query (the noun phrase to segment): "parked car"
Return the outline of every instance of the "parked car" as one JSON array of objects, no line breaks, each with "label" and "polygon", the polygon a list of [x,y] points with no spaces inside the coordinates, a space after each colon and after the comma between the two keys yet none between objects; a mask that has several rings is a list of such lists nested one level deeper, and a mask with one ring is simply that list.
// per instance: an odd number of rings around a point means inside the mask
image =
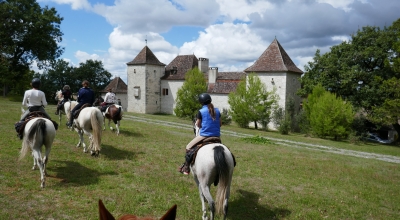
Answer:
[{"label": "parked car", "polygon": [[393,141],[387,139],[383,139],[378,136],[377,134],[371,133],[367,133],[367,136],[362,138],[363,140],[373,142],[385,144],[391,144]]}]

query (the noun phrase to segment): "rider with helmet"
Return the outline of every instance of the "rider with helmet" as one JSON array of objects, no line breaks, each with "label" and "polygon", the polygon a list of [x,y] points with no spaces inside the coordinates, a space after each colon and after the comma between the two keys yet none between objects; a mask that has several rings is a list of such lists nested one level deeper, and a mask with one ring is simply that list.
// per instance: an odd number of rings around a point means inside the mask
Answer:
[{"label": "rider with helmet", "polygon": [[70,101],[72,96],[72,93],[70,89],[69,85],[65,85],[63,88],[62,94],[63,98],[63,100],[61,100],[57,106],[57,108],[55,114],[58,115],[60,110],[63,107],[64,103]]},{"label": "rider with helmet", "polygon": [[41,82],[39,78],[34,78],[31,82],[32,89],[28,90],[25,91],[24,97],[22,103],[22,105],[28,107],[28,109],[22,114],[21,119],[22,120],[23,120],[27,117],[30,112],[39,111],[43,113],[46,117],[50,119],[50,117],[46,112],[44,108],[48,104],[46,100],[45,93],[38,89],[40,88]]},{"label": "rider with helmet", "polygon": [[107,92],[104,99],[104,104],[102,104],[102,106],[101,111],[104,112],[107,108],[109,106],[115,104],[116,99],[115,94],[116,93],[113,93],[111,88],[109,88],[108,87]]},{"label": "rider with helmet", "polygon": [[[220,137],[220,127],[222,126],[222,122],[220,119],[221,115],[219,109],[214,107],[212,103],[211,104],[212,100],[210,95],[206,93],[203,93],[199,95],[198,101],[202,104],[202,108],[199,111],[196,116],[196,126],[200,127],[199,135],[194,138],[186,147],[186,153],[188,153],[191,148],[206,138],[211,137]],[[186,159],[185,163],[180,166],[179,171],[187,176],[190,172],[190,165],[187,156]]]},{"label": "rider with helmet", "polygon": [[75,112],[81,108],[84,104],[89,104],[91,107],[95,100],[95,96],[93,91],[90,87],[89,89],[89,82],[86,80],[85,79],[82,83],[82,85],[83,87],[79,89],[78,94],[78,100],[77,98],[78,103],[71,111],[71,118],[70,116],[69,121],[66,125],[69,127],[71,127],[73,123],[74,117]]}]

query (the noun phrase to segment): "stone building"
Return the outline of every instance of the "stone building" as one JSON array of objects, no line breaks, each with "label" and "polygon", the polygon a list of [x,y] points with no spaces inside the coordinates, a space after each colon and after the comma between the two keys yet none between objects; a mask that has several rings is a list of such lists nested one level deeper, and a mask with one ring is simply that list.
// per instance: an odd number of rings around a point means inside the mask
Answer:
[{"label": "stone building", "polygon": [[219,72],[217,67],[210,67],[208,58],[198,58],[194,55],[179,55],[167,65],[163,64],[146,45],[133,60],[127,63],[128,92],[127,111],[141,113],[163,113],[172,114],[175,107],[178,89],[183,85],[185,78],[185,74],[194,67],[198,67],[205,75],[208,82],[208,87],[207,92],[212,96],[214,107],[229,109],[228,98],[229,93],[236,90],[238,83],[250,73],[256,73],[266,86],[269,92],[275,87],[280,98],[279,103],[280,107],[285,107],[286,101],[291,97],[294,99],[296,107],[300,105],[300,98],[295,93],[300,87],[299,79],[303,73],[294,63],[277,40],[275,39],[257,60],[253,65],[241,72]]}]

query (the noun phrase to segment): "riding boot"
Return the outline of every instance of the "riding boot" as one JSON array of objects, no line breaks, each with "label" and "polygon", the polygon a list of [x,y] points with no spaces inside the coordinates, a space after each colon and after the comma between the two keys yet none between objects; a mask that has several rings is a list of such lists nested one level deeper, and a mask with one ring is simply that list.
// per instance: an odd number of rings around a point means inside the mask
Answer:
[{"label": "riding boot", "polygon": [[178,171],[184,174],[185,175],[189,175],[190,171],[190,162],[191,164],[190,158],[191,158],[189,154],[190,150],[186,150],[185,158],[185,162],[179,167]]}]

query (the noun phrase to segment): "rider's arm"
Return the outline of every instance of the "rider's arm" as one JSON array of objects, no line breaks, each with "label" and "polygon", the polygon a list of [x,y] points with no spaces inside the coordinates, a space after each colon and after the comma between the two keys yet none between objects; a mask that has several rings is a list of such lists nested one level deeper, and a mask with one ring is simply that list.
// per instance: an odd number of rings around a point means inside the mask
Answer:
[{"label": "rider's arm", "polygon": [[24,96],[22,103],[23,106],[28,106],[28,99],[27,95],[28,91],[25,91]]},{"label": "rider's arm", "polygon": [[42,91],[42,96],[41,101],[43,106],[47,106],[48,104],[45,97],[45,95]]}]

